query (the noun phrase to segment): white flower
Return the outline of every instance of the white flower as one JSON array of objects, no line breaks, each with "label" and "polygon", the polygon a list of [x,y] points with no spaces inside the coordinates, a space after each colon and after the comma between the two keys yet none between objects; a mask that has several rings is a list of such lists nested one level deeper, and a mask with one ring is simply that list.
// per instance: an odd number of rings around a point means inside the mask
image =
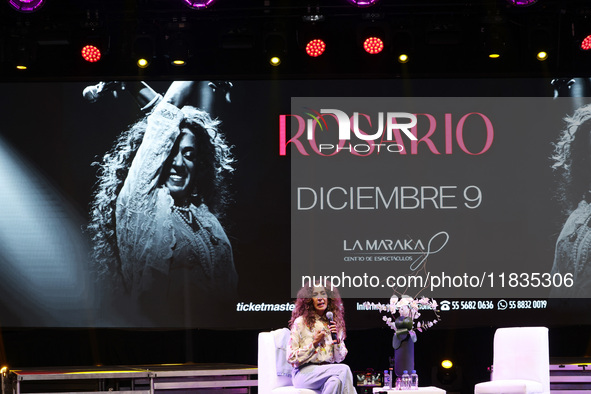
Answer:
[{"label": "white flower", "polygon": [[393,314],[396,313],[398,300],[398,297],[394,296],[392,298],[391,296],[390,302],[388,306],[389,312]]},{"label": "white flower", "polygon": [[407,296],[404,296],[399,300],[398,304],[397,302],[398,307],[406,306],[406,305],[410,304],[413,299],[411,297]]},{"label": "white flower", "polygon": [[[416,331],[422,332],[431,327],[439,321],[439,316],[437,313],[437,302],[427,297],[413,298],[407,295],[403,295],[399,298],[397,295],[393,295],[387,304],[364,302],[366,309],[378,310],[381,312],[386,312],[392,316],[390,317],[386,315],[382,316],[382,320],[386,323],[386,325],[396,332],[397,328],[395,322],[398,317],[411,319],[413,323],[413,327],[409,330],[409,334],[416,339]],[[430,309],[434,311],[437,319],[430,321],[417,321],[421,314],[419,311],[423,309]]]}]

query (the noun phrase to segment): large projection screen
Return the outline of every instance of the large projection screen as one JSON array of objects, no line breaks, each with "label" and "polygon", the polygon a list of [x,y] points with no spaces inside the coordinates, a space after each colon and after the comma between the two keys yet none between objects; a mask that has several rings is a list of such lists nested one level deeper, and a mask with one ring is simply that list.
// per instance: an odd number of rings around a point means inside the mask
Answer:
[{"label": "large projection screen", "polygon": [[[363,306],[364,301],[386,301],[393,294],[434,296],[441,305],[442,321],[458,321],[457,316],[479,316],[478,325],[504,320],[547,321],[549,312],[564,324],[570,309],[585,305],[590,297],[589,220],[591,179],[583,169],[591,160],[585,79],[566,80],[541,79],[453,80],[266,80],[195,81],[189,103],[221,121],[218,130],[194,130],[180,118],[190,113],[165,105],[157,95],[151,103],[134,94],[138,81],[101,81],[0,84],[0,90],[7,99],[0,110],[0,324],[4,327],[42,327],[261,328],[286,324],[294,296],[306,278],[338,285],[348,309],[348,322],[353,328],[380,325]],[[164,96],[173,81],[144,81],[156,93]],[[191,192],[185,195],[184,182],[191,183]],[[425,282],[409,282],[417,274]],[[569,130],[565,119],[574,115]]]}]

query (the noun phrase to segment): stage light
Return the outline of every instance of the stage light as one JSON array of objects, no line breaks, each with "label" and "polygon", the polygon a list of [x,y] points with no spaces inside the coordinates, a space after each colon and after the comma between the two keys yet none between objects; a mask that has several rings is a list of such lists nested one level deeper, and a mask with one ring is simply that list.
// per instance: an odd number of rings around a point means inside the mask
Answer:
[{"label": "stage light", "polygon": [[580,46],[581,50],[587,51],[591,49],[591,35],[589,35],[583,39]]},{"label": "stage light", "polygon": [[35,54],[35,49],[36,47],[33,42],[24,38],[20,38],[15,44],[13,55],[14,57],[14,65],[17,70],[27,70],[30,65],[34,63],[36,55]]},{"label": "stage light", "polygon": [[447,388],[447,390],[457,382],[458,376],[454,367],[444,368],[443,367],[438,369],[436,377],[437,375],[438,386]]},{"label": "stage light", "polygon": [[20,12],[28,13],[29,12],[35,12],[44,4],[44,0],[8,0],[9,4],[15,9]]},{"label": "stage light", "polygon": [[189,58],[189,45],[185,38],[185,36],[179,33],[175,38],[171,39],[172,41],[170,45],[169,53],[171,64],[175,66],[185,66]]},{"label": "stage light", "polygon": [[351,3],[356,6],[361,8],[364,7],[368,7],[373,5],[377,3],[379,1],[377,0],[347,0]]},{"label": "stage light", "polygon": [[[371,56],[367,57],[362,57],[369,67],[371,63],[375,68],[379,64],[383,65],[386,60],[386,56],[377,56],[387,48],[392,49],[392,36],[390,26],[384,21],[379,19],[377,20],[371,20],[364,19],[357,25],[356,38],[356,43],[362,56],[361,49]],[[397,48],[395,49],[400,52],[390,55],[396,56],[403,52],[407,52],[403,49]]]},{"label": "stage light", "polygon": [[526,7],[534,4],[538,1],[536,0],[507,0],[508,3],[513,6],[520,7]]},{"label": "stage light", "polygon": [[312,39],[314,40],[309,41],[305,49],[307,54],[312,57],[317,57],[323,54],[326,49],[326,45],[324,41],[320,39]]},{"label": "stage light", "polygon": [[308,9],[308,13],[302,17],[302,23],[297,27],[296,36],[296,41],[299,48],[303,49],[308,56],[316,58],[324,54],[328,47],[327,42],[327,38],[330,37],[331,33],[324,24],[325,17],[320,12],[319,6],[315,9]]},{"label": "stage light", "polygon": [[482,55],[495,60],[502,58],[505,58],[506,55],[510,57],[510,53],[509,49],[512,47],[507,43],[512,42],[512,40],[503,24],[502,18],[501,20],[483,24],[480,28],[480,34],[482,41]]},{"label": "stage light", "polygon": [[441,361],[441,366],[445,369],[449,369],[453,367],[453,362],[450,360],[446,360],[448,359]]},{"label": "stage light", "polygon": [[82,58],[88,62],[93,63],[98,62],[101,58],[101,52],[96,46],[92,45],[86,45],[82,48],[81,52]]},{"label": "stage light", "polygon": [[363,47],[366,52],[373,55],[373,54],[377,54],[383,51],[384,47],[384,42],[378,37],[367,37],[363,43]]},{"label": "stage light", "polygon": [[441,361],[439,366],[432,367],[432,383],[436,386],[442,388],[447,391],[459,391],[463,384],[463,376],[461,367],[454,365],[452,361],[448,359]]},{"label": "stage light", "polygon": [[542,18],[541,19],[533,18],[529,33],[529,46],[528,51],[532,57],[535,55],[536,59],[541,62],[546,61],[553,52],[555,48],[555,41],[554,35],[545,25],[546,20]]},{"label": "stage light", "polygon": [[264,52],[267,59],[272,66],[276,66],[280,65],[284,58],[287,54],[287,43],[286,38],[284,34],[280,32],[279,27],[276,27],[273,32],[269,33],[265,36],[264,43]]},{"label": "stage light", "polygon": [[139,68],[147,68],[154,57],[154,47],[152,38],[148,36],[141,36],[136,38],[133,47],[133,54],[136,60],[136,63]]},{"label": "stage light", "polygon": [[388,46],[394,49],[394,56],[396,56],[399,63],[404,64],[408,62],[413,55],[414,51],[414,37],[410,30],[406,27],[401,27],[391,33],[391,41]]},{"label": "stage light", "polygon": [[213,4],[216,0],[183,0],[183,2],[191,8],[196,9],[201,9],[206,8]]},{"label": "stage light", "polygon": [[110,47],[110,38],[105,25],[105,21],[101,17],[99,10],[95,8],[89,8],[84,10],[86,15],[85,19],[80,21],[82,28],[76,35],[76,41],[75,45],[80,48],[82,58],[87,62],[95,63],[104,58],[109,51]]},{"label": "stage light", "polygon": [[302,18],[303,21],[307,23],[315,23],[324,21],[325,19],[324,15],[316,13],[317,14],[312,14],[304,15]]}]

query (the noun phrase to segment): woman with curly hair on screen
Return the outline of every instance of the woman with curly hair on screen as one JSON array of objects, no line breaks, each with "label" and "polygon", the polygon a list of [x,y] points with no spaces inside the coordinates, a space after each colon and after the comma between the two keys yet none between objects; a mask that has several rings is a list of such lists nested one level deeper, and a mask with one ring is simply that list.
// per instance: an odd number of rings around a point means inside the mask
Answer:
[{"label": "woman with curly hair on screen", "polygon": [[100,166],[99,179],[91,212],[91,222],[88,228],[94,244],[94,253],[98,274],[113,290],[112,300],[127,319],[138,319],[139,323],[166,325],[193,325],[208,306],[213,309],[222,302],[230,302],[236,293],[237,279],[230,242],[218,219],[222,214],[226,195],[224,174],[233,170],[230,149],[218,127],[219,121],[213,119],[205,111],[186,104],[197,88],[197,82],[173,82],[163,97],[155,93],[145,84],[138,89],[145,96],[152,96],[144,108],[149,113],[120,136],[113,149],[105,155]]},{"label": "woman with curly hair on screen", "polygon": [[591,134],[591,103],[577,109],[572,116],[565,118],[566,125],[554,147],[553,168],[560,176],[558,193],[565,212],[568,217],[557,240],[552,274],[572,274],[575,286],[570,287],[553,288],[552,297],[579,297],[587,295],[591,286]]},{"label": "woman with curly hair on screen", "polygon": [[355,394],[351,369],[346,365],[341,363],[347,354],[347,349],[344,342],[346,334],[343,304],[337,289],[331,286],[321,287],[304,286],[298,293],[296,302],[289,325],[291,332],[288,348],[288,361],[294,368],[292,379],[295,387],[319,390],[324,394],[332,393],[337,394]]}]

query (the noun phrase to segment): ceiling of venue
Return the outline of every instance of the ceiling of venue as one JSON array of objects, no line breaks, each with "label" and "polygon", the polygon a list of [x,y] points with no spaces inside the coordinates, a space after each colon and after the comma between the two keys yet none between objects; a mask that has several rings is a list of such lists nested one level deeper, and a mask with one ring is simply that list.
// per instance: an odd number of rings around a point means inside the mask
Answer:
[{"label": "ceiling of venue", "polygon": [[[358,7],[345,0],[218,0],[206,9],[193,9],[180,0],[47,0],[39,10],[27,13],[19,12],[3,0],[0,4],[0,69],[3,80],[18,78],[81,78],[99,75],[129,77],[187,76],[278,77],[415,77],[560,76],[571,77],[589,74],[591,54],[580,49],[581,40],[591,32],[591,3],[587,0],[540,0],[528,7],[516,7],[503,0],[382,0],[370,7]],[[363,38],[369,33],[382,36],[385,50],[376,55],[369,55],[362,50]],[[91,41],[102,49],[101,60],[95,63],[86,63],[80,56],[81,46]],[[326,51],[315,59],[305,54],[305,44],[316,35],[326,42]],[[142,70],[136,66],[136,58],[142,49],[150,51],[150,65]],[[176,50],[186,56],[186,65],[178,67],[170,64]],[[277,50],[282,63],[274,68],[267,61]],[[15,70],[16,63],[25,58],[29,68],[23,72]],[[536,60],[536,53],[543,48],[549,55],[545,61]],[[403,65],[397,58],[402,50],[409,55],[409,61]],[[495,60],[488,57],[493,50],[500,55]]]}]

